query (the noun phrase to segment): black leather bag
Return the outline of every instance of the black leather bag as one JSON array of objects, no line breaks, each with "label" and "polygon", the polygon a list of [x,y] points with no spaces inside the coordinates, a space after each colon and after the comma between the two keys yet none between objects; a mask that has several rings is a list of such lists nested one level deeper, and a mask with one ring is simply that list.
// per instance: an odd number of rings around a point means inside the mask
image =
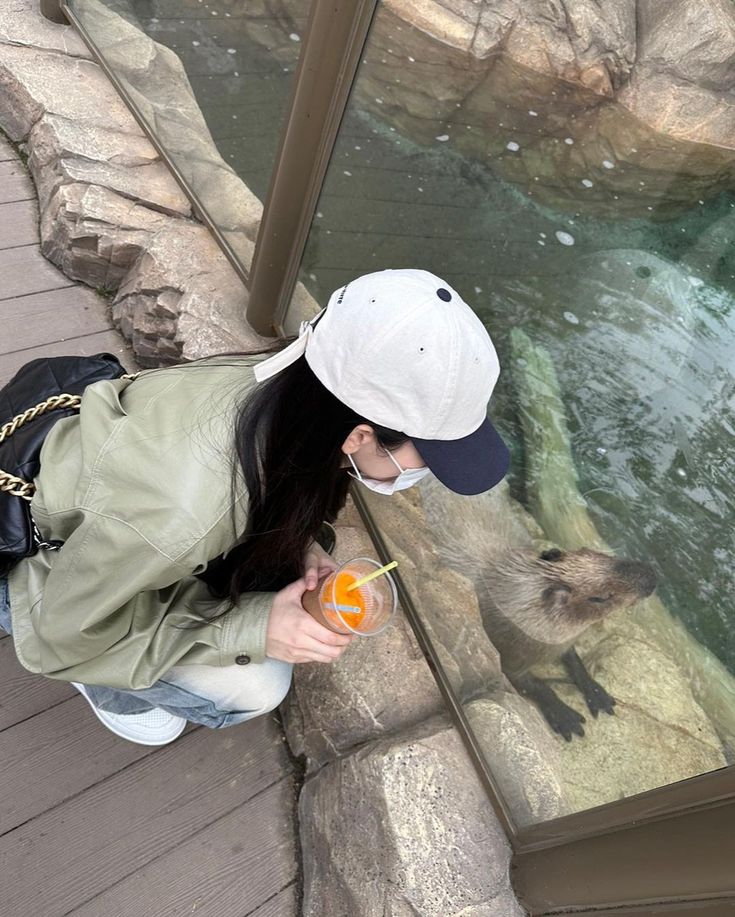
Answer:
[{"label": "black leather bag", "polygon": [[76,413],[80,396],[88,385],[101,380],[120,378],[127,372],[114,355],[102,353],[98,355],[42,358],[26,363],[0,392],[0,572],[4,573],[19,560],[35,553],[40,547],[53,548],[60,545],[43,543],[30,514],[30,498],[35,488],[32,483],[40,468],[40,454],[43,443],[51,427],[62,418]]}]

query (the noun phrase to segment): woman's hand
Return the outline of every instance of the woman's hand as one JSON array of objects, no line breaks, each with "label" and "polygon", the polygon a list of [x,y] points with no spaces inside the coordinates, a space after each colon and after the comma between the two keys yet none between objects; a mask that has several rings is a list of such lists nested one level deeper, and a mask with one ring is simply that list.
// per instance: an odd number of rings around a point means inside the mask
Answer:
[{"label": "woman's hand", "polygon": [[291,663],[316,662],[329,663],[337,660],[352,639],[352,635],[342,635],[334,633],[321,625],[302,607],[301,598],[306,590],[306,580],[302,578],[276,593],[268,622],[266,634],[266,653],[268,657]]},{"label": "woman's hand", "polygon": [[319,581],[338,568],[338,564],[334,560],[317,542],[313,542],[306,554],[304,562],[304,578],[306,585],[306,589],[311,590],[315,589]]}]

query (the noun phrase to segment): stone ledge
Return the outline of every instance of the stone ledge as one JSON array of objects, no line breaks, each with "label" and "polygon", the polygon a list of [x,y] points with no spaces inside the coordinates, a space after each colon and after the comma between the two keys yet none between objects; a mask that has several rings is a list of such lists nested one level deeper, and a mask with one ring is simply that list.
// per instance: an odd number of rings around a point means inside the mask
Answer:
[{"label": "stone ledge", "polygon": [[390,914],[429,917],[457,917],[471,913],[475,917],[522,917],[523,912],[511,891],[508,874],[510,848],[459,737],[446,718],[435,718],[402,735],[379,741],[328,764],[304,783],[300,801],[301,847],[312,854],[305,859],[304,917]]}]

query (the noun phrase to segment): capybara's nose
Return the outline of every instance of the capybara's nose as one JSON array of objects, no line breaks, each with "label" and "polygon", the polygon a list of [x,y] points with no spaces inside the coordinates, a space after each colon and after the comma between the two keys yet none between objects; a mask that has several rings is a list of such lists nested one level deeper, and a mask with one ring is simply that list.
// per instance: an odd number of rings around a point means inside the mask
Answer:
[{"label": "capybara's nose", "polygon": [[655,590],[657,583],[657,578],[653,569],[648,563],[628,560],[621,560],[616,563],[615,568],[616,574],[627,580],[636,590],[642,598],[651,595]]}]

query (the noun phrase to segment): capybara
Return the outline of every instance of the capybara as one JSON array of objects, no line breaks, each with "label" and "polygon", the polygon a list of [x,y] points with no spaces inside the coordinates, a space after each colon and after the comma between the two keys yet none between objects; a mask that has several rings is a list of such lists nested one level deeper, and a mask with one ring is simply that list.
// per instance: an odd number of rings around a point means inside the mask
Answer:
[{"label": "capybara", "polygon": [[596,717],[600,710],[612,715],[615,702],[608,692],[590,676],[573,645],[576,638],[594,622],[651,594],[656,586],[656,575],[647,563],[624,559],[585,548],[567,552],[556,548],[536,550],[529,529],[534,523],[510,495],[505,482],[482,496],[460,497],[430,479],[420,485],[422,503],[442,561],[468,578],[475,585],[484,628],[500,655],[503,670],[516,689],[536,702],[552,728],[570,741],[574,733],[582,737],[584,717],[561,700],[549,684],[528,671],[536,663],[559,658],[584,696],[589,711]]}]

